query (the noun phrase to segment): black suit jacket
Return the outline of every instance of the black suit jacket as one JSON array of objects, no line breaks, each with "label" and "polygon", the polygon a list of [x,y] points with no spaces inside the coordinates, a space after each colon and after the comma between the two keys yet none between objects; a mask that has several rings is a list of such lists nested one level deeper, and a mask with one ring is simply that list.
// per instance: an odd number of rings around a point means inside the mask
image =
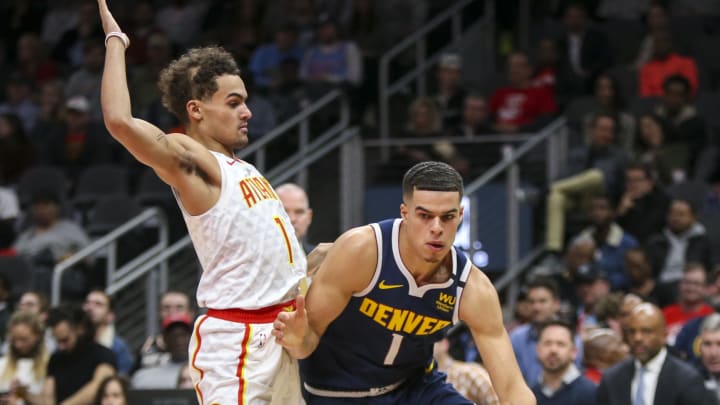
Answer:
[{"label": "black suit jacket", "polygon": [[[717,399],[706,390],[702,376],[692,367],[668,353],[659,375],[654,401],[654,405],[717,405]],[[635,371],[634,358],[629,358],[606,370],[596,393],[598,405],[632,405],[631,386]]]}]

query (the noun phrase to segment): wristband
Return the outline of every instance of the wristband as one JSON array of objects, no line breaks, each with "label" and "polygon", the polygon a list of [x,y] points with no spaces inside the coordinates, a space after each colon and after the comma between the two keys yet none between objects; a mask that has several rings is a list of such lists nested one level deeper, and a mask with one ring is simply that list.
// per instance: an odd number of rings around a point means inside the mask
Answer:
[{"label": "wristband", "polygon": [[123,43],[126,50],[129,46],[130,44],[130,40],[129,38],[125,33],[121,32],[117,32],[113,31],[115,32],[110,32],[106,35],[105,42],[106,48],[107,46],[108,40],[113,37],[119,38]]}]

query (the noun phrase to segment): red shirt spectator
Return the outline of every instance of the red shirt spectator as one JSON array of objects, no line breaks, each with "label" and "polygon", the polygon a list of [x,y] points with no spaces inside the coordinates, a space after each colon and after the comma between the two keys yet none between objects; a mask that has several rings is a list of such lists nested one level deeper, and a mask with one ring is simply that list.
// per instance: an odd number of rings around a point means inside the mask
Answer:
[{"label": "red shirt spectator", "polygon": [[667,31],[659,31],[654,34],[654,53],[653,58],[643,65],[640,70],[639,83],[640,81],[640,95],[643,97],[654,97],[663,95],[663,83],[670,76],[679,74],[687,78],[691,84],[692,94],[696,94],[698,87],[698,71],[696,63],[694,59],[680,55],[672,51],[672,39]]},{"label": "red shirt spectator", "polygon": [[497,90],[493,95],[490,101],[490,108],[492,113],[495,117],[496,124],[507,124],[519,126],[530,124],[541,115],[554,113],[558,110],[553,96],[546,87],[535,87],[521,88],[505,87]]},{"label": "red shirt spectator", "polygon": [[678,303],[664,307],[663,312],[666,322],[668,333],[668,339],[674,339],[685,324],[689,321],[695,318],[708,315],[714,312],[713,308],[707,304],[703,304],[696,309],[688,312],[684,311]]},{"label": "red shirt spectator", "polygon": [[490,100],[490,110],[495,120],[495,130],[506,133],[518,132],[521,126],[532,124],[542,115],[555,113],[557,109],[553,93],[546,87],[533,87],[531,81],[532,69],[528,61],[528,57],[523,53],[517,52],[508,56],[508,76],[509,86],[497,89]]}]

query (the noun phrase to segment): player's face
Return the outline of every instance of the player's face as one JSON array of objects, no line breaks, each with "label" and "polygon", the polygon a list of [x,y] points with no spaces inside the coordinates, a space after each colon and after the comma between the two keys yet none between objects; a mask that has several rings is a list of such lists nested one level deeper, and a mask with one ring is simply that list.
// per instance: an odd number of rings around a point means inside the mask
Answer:
[{"label": "player's face", "polygon": [[199,102],[202,112],[202,119],[200,123],[203,132],[224,146],[230,146],[234,148],[240,148],[248,144],[248,121],[253,116],[246,104],[248,95],[244,83],[240,77],[235,75],[224,75],[217,78],[218,90],[208,99]]},{"label": "player's face", "polygon": [[463,208],[460,204],[460,194],[454,191],[450,192],[419,190],[415,190],[410,198],[407,198],[406,202],[401,205],[401,215],[407,228],[407,233],[415,251],[427,262],[436,263],[443,259],[450,249],[455,238],[456,233],[462,219]]}]

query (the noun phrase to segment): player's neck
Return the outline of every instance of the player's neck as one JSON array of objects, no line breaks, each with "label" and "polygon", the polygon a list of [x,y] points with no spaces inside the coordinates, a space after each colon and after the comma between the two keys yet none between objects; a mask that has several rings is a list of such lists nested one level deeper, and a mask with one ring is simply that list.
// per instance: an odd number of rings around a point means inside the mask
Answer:
[{"label": "player's neck", "polygon": [[232,159],[235,157],[234,150],[231,146],[224,145],[219,142],[211,137],[205,135],[195,126],[191,124],[187,132],[188,136],[189,136],[209,150],[211,151],[220,153]]}]

